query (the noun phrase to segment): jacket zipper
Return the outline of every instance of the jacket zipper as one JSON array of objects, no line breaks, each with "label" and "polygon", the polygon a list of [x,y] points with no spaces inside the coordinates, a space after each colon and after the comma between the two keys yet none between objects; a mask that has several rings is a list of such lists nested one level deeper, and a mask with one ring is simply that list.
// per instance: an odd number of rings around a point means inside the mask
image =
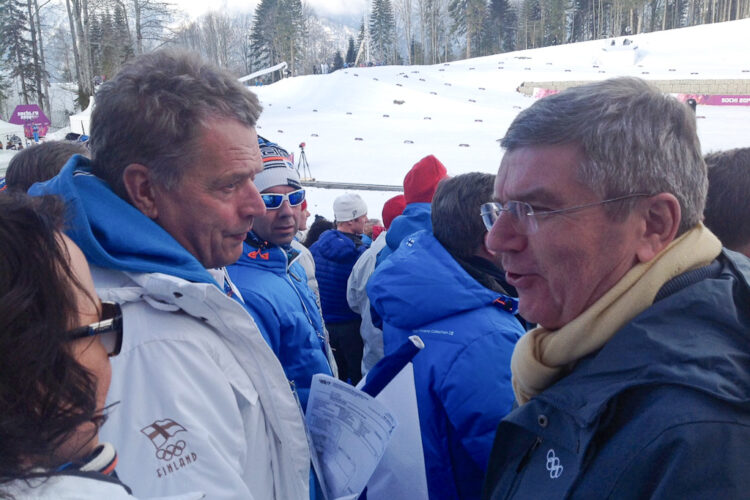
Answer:
[{"label": "jacket zipper", "polygon": [[529,462],[532,455],[542,442],[542,437],[537,436],[534,442],[521,460],[516,468],[513,482],[504,498],[507,499],[511,498],[514,494],[519,486],[523,470]]}]

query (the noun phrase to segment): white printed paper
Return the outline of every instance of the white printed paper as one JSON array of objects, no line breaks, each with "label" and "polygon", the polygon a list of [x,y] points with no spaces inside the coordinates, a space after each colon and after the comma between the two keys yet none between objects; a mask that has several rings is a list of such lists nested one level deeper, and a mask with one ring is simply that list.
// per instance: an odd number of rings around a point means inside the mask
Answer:
[{"label": "white printed paper", "polygon": [[313,378],[307,407],[306,420],[322,472],[327,495],[330,500],[356,499],[361,493],[379,462],[398,423],[386,407],[367,394],[339,380],[324,374],[316,374]]}]

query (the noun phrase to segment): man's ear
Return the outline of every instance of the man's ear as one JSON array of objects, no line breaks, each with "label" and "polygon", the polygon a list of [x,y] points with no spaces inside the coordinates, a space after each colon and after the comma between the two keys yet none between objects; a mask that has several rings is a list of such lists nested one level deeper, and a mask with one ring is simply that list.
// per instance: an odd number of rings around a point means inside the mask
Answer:
[{"label": "man's ear", "polygon": [[123,172],[123,180],[124,186],[133,205],[145,215],[152,219],[158,218],[158,210],[155,201],[156,195],[154,189],[154,185],[148,167],[141,164],[134,163],[128,165]]},{"label": "man's ear", "polygon": [[642,218],[640,241],[636,253],[639,262],[647,262],[651,260],[675,239],[681,220],[681,211],[679,203],[675,196],[670,193],[661,193],[650,197],[642,202],[637,210],[638,216]]}]

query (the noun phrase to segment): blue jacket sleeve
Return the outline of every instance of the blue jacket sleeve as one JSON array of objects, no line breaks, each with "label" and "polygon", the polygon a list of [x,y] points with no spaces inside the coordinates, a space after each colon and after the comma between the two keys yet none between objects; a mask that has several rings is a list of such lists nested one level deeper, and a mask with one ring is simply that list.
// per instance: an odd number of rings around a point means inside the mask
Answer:
[{"label": "blue jacket sleeve", "polygon": [[516,342],[520,335],[521,329],[519,324],[517,329],[489,332],[468,345],[458,356],[439,387],[439,395],[449,420],[456,431],[458,439],[463,447],[482,470],[486,470],[497,426],[501,419],[511,411],[514,399],[511,382],[510,359]]},{"label": "blue jacket sleeve", "polygon": [[279,357],[281,348],[281,341],[280,334],[281,326],[278,318],[278,314],[272,305],[263,297],[246,288],[239,288],[240,292],[245,300],[245,306],[250,313],[264,337],[265,337],[274,353]]}]

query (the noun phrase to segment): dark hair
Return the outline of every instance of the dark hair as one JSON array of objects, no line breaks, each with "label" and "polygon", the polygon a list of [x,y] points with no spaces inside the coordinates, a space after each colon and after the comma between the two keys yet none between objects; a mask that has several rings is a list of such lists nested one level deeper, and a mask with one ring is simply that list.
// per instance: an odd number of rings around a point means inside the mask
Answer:
[{"label": "dark hair", "polygon": [[434,236],[454,256],[466,259],[475,254],[482,244],[487,231],[480,217],[480,206],[492,200],[495,176],[490,174],[475,172],[444,179],[439,183],[431,204],[431,218]]},{"label": "dark hair", "polygon": [[168,189],[177,185],[185,171],[195,164],[200,155],[201,145],[198,138],[206,129],[207,122],[217,118],[237,121],[253,128],[262,109],[256,96],[229,73],[203,60],[196,54],[176,49],[164,49],[140,56],[123,66],[113,79],[102,84],[96,94],[96,106],[92,114],[89,144],[92,153],[94,174],[104,179],[121,198],[128,200],[122,177],[126,167],[133,163],[147,165],[155,180]]},{"label": "dark hair", "polygon": [[[707,190],[707,176],[696,128],[696,117],[689,107],[638,78],[620,77],[571,88],[539,100],[518,114],[501,141],[501,146],[509,152],[519,148],[547,145],[571,145],[580,147],[584,157],[578,171],[578,178],[603,199],[638,193],[656,194],[664,192],[673,194],[680,203],[681,219],[677,235],[683,234],[701,221]],[[610,205],[606,210],[611,220],[619,221],[624,219],[637,201],[633,200]]]},{"label": "dark hair", "polygon": [[750,179],[750,148],[740,148],[708,154],[705,158],[708,168],[708,177],[709,181],[707,201],[704,213],[706,226],[719,237],[723,245],[731,249],[736,250],[750,243]]},{"label": "dark hair", "polygon": [[48,141],[44,143],[26,148],[13,156],[6,171],[6,182],[9,191],[13,190],[25,192],[35,183],[45,181],[55,176],[70,158],[76,154],[88,155],[88,151],[83,144],[64,141]]},{"label": "dark hair", "polygon": [[22,193],[11,193],[0,198],[0,484],[17,479],[40,475],[39,468],[46,470],[55,468],[67,461],[56,453],[61,444],[70,438],[81,424],[91,421],[100,426],[104,417],[96,414],[96,380],[72,355],[64,334],[76,321],[78,312],[77,294],[71,293],[73,287],[83,289],[70,265],[68,252],[59,235],[64,208],[62,201],[50,196],[32,198]]},{"label": "dark hair", "polygon": [[304,245],[309,248],[317,241],[322,233],[331,229],[335,229],[334,223],[319,215],[315,215],[315,220],[309,228],[304,243]]}]

